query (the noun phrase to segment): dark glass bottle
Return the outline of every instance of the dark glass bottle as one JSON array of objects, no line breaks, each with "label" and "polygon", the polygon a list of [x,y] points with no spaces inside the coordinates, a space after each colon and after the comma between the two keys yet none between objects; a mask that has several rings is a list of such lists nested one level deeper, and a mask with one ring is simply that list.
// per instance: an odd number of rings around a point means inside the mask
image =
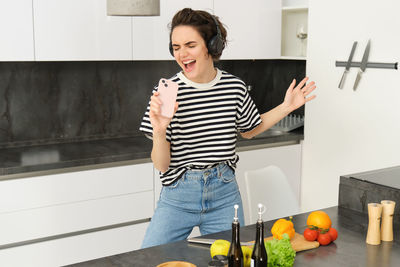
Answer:
[{"label": "dark glass bottle", "polygon": [[235,216],[232,225],[232,242],[231,242],[228,254],[228,267],[243,267],[243,255],[240,242],[240,224],[238,218],[238,205],[234,205],[235,211]]},{"label": "dark glass bottle", "polygon": [[262,204],[258,204],[258,213],[259,217],[256,224],[256,237],[251,258],[251,267],[267,267],[268,265],[268,258],[264,243],[264,227],[261,215],[262,215],[263,211],[262,212],[263,206]]}]

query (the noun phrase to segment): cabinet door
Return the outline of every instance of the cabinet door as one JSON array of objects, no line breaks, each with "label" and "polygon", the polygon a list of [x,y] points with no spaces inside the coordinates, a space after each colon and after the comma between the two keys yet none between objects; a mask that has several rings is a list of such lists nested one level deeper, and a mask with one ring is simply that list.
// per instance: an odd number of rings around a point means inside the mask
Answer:
[{"label": "cabinet door", "polygon": [[89,231],[98,228],[149,219],[152,215],[154,206],[153,171],[152,163],[145,163],[141,164],[130,165],[39,176],[31,178],[23,178],[0,181],[0,246],[41,239],[66,234],[75,235],[81,231]]},{"label": "cabinet door", "polygon": [[34,60],[33,24],[32,15],[32,0],[24,0],[8,1],[4,0],[0,2],[0,34],[1,38],[0,45],[0,61],[30,61]]},{"label": "cabinet door", "polygon": [[[62,266],[78,263],[117,254],[124,253],[135,250],[140,249],[143,238],[149,222],[109,229],[75,236],[46,241],[14,247],[6,249],[0,249],[0,258],[1,266],[24,266],[28,267],[35,266],[45,267]],[[107,266],[113,266],[111,263]]]},{"label": "cabinet door", "polygon": [[[247,195],[246,190],[245,179],[244,179],[246,171],[262,169],[271,165],[274,165],[281,169],[282,171],[288,179],[289,184],[290,184],[297,199],[300,201],[301,158],[301,144],[294,144],[296,145],[291,145],[276,147],[252,150],[239,152],[239,160],[236,171],[236,177],[240,190],[242,198],[246,225],[254,223],[249,221],[249,213],[248,200],[250,196]],[[268,189],[260,188],[261,191],[265,191]],[[255,209],[258,207],[252,207]]]},{"label": "cabinet door", "polygon": [[168,26],[176,12],[186,7],[189,7],[193,9],[198,9],[205,10],[212,13],[213,5],[213,0],[160,0],[160,17],[133,17],[133,56],[134,60],[171,60],[175,59],[169,54],[169,43],[170,39],[169,34],[169,28]]},{"label": "cabinet door", "polygon": [[224,26],[226,26],[228,34],[227,38],[228,42],[227,46],[224,51],[221,59],[261,59],[280,58],[281,28],[281,0],[258,0],[247,2],[236,0],[216,0],[214,3],[214,12],[220,19]]},{"label": "cabinet door", "polygon": [[107,16],[106,9],[106,0],[33,0],[34,14],[35,38],[35,48],[36,60],[40,61],[55,60],[132,60],[132,38],[131,34],[132,21],[131,17]]}]

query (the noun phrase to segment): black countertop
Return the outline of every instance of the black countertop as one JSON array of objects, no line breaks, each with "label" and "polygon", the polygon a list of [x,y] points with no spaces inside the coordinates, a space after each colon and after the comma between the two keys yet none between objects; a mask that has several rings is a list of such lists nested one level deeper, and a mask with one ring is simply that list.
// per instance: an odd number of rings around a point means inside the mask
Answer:
[{"label": "black countertop", "polygon": [[[32,172],[47,171],[54,171],[73,167],[94,166],[98,164],[113,163],[118,163],[126,161],[133,163],[137,163],[150,162],[150,153],[153,142],[142,135],[140,136],[79,142],[30,146],[0,149],[0,179],[9,179],[6,177],[12,175],[29,176]],[[298,142],[303,139],[303,129],[301,128],[290,132],[282,132],[268,131],[253,139],[249,140],[243,139],[239,137],[237,147],[238,151],[248,149],[293,141]]]},{"label": "black countertop", "polygon": [[[338,238],[334,243],[314,249],[300,252],[296,255],[294,266],[316,266],[320,267],[329,266],[354,267],[377,266],[381,267],[396,266],[400,266],[400,227],[394,228],[394,242],[383,242],[379,245],[375,246],[366,244],[366,236],[368,225],[368,219],[366,215],[349,209],[338,207],[331,207],[323,210],[328,213],[332,221],[332,226],[338,230]],[[185,241],[180,241],[168,244],[116,255],[76,264],[69,266],[78,267],[109,267],[116,266],[120,267],[137,266],[149,266],[154,267],[161,263],[169,261],[179,260],[191,262],[199,267],[207,266],[210,259],[209,245],[192,244]],[[242,241],[250,241],[255,239],[255,225],[250,225],[241,228],[240,236]],[[306,226],[306,220],[309,213],[303,213],[293,217],[296,232],[302,233]],[[231,231],[226,231],[204,236],[204,238],[225,239],[230,241],[231,237]],[[275,221],[264,222],[265,236],[271,236],[269,231]]]},{"label": "black countertop", "polygon": [[351,209],[368,215],[368,203],[380,203],[384,200],[390,200],[396,202],[393,219],[400,229],[400,166],[396,166],[387,168],[345,175],[340,176],[338,205],[342,207]]},{"label": "black countertop", "polygon": [[387,168],[376,170],[360,173],[348,175],[349,177],[365,181],[370,183],[377,184],[389,187],[396,189],[400,189],[400,166],[394,166],[396,167]]}]

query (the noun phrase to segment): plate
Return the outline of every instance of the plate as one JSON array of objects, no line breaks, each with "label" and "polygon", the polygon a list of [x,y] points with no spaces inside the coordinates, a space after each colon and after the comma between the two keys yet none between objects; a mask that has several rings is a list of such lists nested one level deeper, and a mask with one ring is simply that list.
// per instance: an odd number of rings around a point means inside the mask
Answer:
[{"label": "plate", "polygon": [[158,265],[156,266],[158,267],[197,267],[197,266],[191,263],[182,261],[171,261],[169,262],[162,263]]}]

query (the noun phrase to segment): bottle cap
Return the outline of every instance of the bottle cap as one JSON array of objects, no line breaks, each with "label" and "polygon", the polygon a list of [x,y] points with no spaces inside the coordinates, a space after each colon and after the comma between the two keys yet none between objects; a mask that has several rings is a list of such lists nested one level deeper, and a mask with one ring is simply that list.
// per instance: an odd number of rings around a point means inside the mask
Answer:
[{"label": "bottle cap", "polygon": [[266,209],[264,205],[260,203],[258,205],[258,221],[262,221],[262,215],[265,211]]},{"label": "bottle cap", "polygon": [[236,204],[234,205],[235,213],[234,218],[234,222],[238,222],[238,210],[239,206]]}]

